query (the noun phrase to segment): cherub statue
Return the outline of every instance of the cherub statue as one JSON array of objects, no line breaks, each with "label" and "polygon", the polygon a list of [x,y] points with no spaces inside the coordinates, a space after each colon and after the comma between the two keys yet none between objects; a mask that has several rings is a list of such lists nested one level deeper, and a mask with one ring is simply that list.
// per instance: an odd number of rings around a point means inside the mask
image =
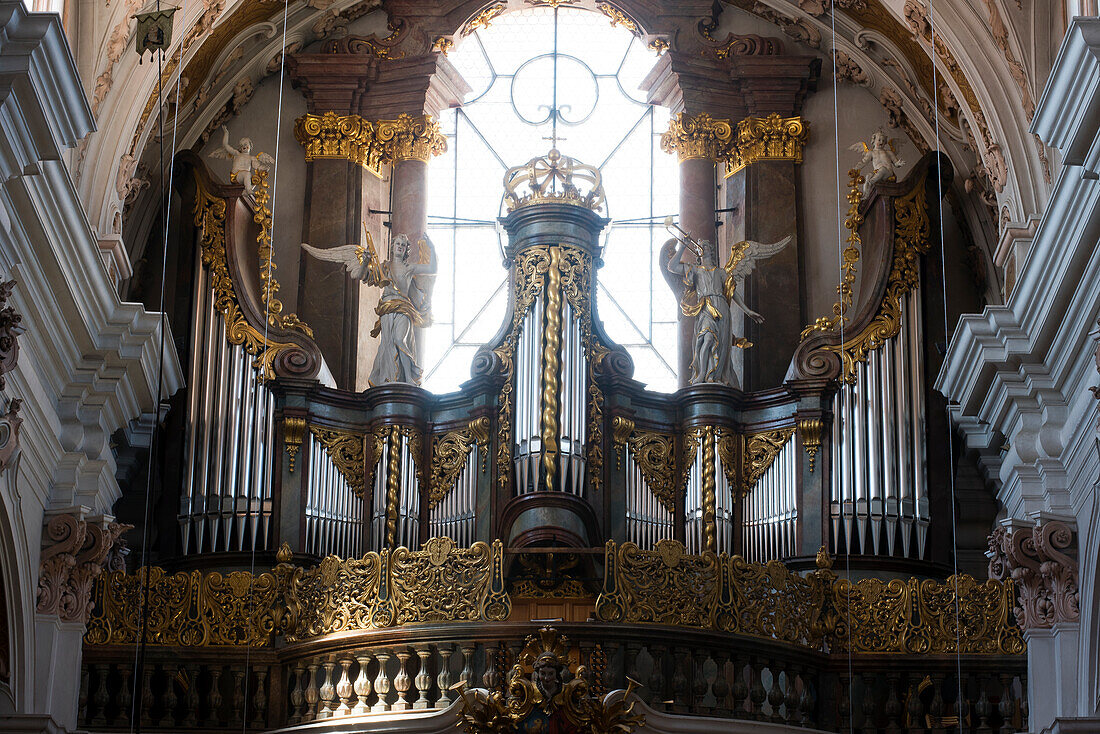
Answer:
[{"label": "cherub statue", "polygon": [[421,352],[416,331],[430,325],[431,291],[437,268],[436,252],[431,239],[425,234],[423,239],[418,241],[419,250],[427,249],[427,262],[420,262],[420,256],[414,257],[408,235],[398,234],[391,239],[387,260],[380,261],[368,231],[365,245],[350,245],[321,249],[302,242],[302,248],[318,259],[342,264],[353,278],[382,289],[381,300],[376,309],[379,318],[370,334],[381,338],[369,380],[371,387],[388,383],[409,383],[419,385],[422,377]]},{"label": "cherub statue", "polygon": [[229,142],[229,134],[227,128],[223,126],[223,137],[221,146],[208,154],[211,158],[227,160],[231,160],[231,181],[243,185],[247,194],[252,194],[252,171],[257,170],[269,170],[274,164],[274,159],[269,155],[262,152],[256,155],[252,155],[253,144],[250,138],[244,136],[238,141],[237,148],[232,147]]},{"label": "cherub statue", "polygon": [[[732,348],[748,348],[752,343],[743,337],[734,334],[730,307],[731,303],[757,323],[763,323],[763,317],[745,304],[737,286],[754,270],[757,263],[776,254],[790,242],[791,236],[770,244],[748,241],[736,243],[724,268],[717,267],[712,245],[707,239],[700,242],[677,235],[662,247],[661,258],[668,271],[681,277],[682,289],[680,305],[684,315],[695,318],[690,384],[717,383],[738,387],[732,356]],[[694,254],[685,261],[685,251],[689,246]]]},{"label": "cherub statue", "polygon": [[861,170],[870,162],[872,170],[870,175],[866,176],[863,188],[863,196],[867,195],[873,185],[881,181],[896,179],[896,175],[900,168],[905,165],[904,161],[897,157],[893,142],[880,129],[872,135],[870,146],[863,142],[858,142],[850,146],[849,149],[864,154],[854,169]]}]

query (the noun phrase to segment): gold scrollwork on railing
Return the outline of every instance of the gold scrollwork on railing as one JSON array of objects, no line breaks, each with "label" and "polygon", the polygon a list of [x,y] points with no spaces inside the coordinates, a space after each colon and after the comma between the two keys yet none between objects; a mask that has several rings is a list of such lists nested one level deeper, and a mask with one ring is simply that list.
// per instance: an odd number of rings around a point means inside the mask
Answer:
[{"label": "gold scrollwork on railing", "polygon": [[943,580],[864,579],[852,583],[831,572],[832,561],[823,551],[819,553],[817,570],[803,577],[776,560],[765,564],[746,562],[742,557],[708,552],[690,556],[678,541],[662,540],[651,550],[642,550],[632,542],[618,546],[609,540],[605,550],[604,588],[595,605],[596,620],[609,622],[671,625],[711,629],[770,639],[818,650],[864,653],[1019,655],[1027,651],[1021,632],[1012,615],[1015,595],[1013,582],[979,581],[965,574]]},{"label": "gold scrollwork on railing", "polygon": [[902,321],[902,299],[920,283],[920,256],[928,251],[929,223],[927,214],[926,177],[921,175],[910,192],[894,200],[895,226],[894,254],[885,292],[877,313],[870,323],[857,334],[840,345],[821,347],[826,351],[838,353],[842,362],[841,379],[852,384],[856,378],[856,364],[866,361],[869,352],[882,348],[885,342],[900,333]]},{"label": "gold scrollwork on railing", "polygon": [[750,491],[772,464],[778,454],[796,430],[792,427],[785,427],[746,436],[744,440],[742,485],[745,492]]},{"label": "gold scrollwork on railing", "polygon": [[215,310],[223,316],[227,341],[231,344],[242,346],[247,353],[253,357],[252,365],[259,373],[262,380],[274,378],[273,362],[280,353],[295,346],[294,344],[276,342],[248,323],[241,308],[235,285],[229,271],[226,249],[226,215],[227,201],[214,195],[204,187],[200,179],[196,178],[196,195],[193,213],[195,226],[199,229],[202,264],[210,271]]},{"label": "gold scrollwork on railing", "polygon": [[365,488],[364,463],[364,436],[359,433],[310,425],[309,429],[311,433],[324,448],[333,463],[350,487],[358,496],[363,497]]},{"label": "gold scrollwork on railing", "polygon": [[148,644],[187,647],[230,646],[271,647],[274,635],[284,635],[288,641],[302,641],[339,632],[384,628],[421,622],[489,622],[506,620],[512,610],[503,575],[503,547],[499,540],[490,545],[478,541],[469,548],[456,548],[452,539],[440,537],[427,540],[422,550],[411,551],[403,547],[346,560],[331,555],[309,570],[290,565],[290,549],[284,544],[278,555],[279,563],[267,573],[183,571],[169,576],[159,567],[142,568],[132,575],[119,571],[101,575],[94,585],[94,605],[85,638],[88,645],[132,645],[140,639]]},{"label": "gold scrollwork on railing", "polygon": [[647,486],[664,508],[671,513],[675,512],[677,493],[677,485],[675,471],[675,444],[673,435],[647,431],[636,431],[634,422],[617,415],[612,422],[613,441],[616,449],[623,447],[628,448],[632,459],[638,467]]},{"label": "gold scrollwork on railing", "polygon": [[489,417],[483,416],[473,420],[465,427],[433,438],[429,490],[429,508],[434,509],[455,486],[462,473],[468,456],[475,446],[481,451],[483,462],[487,455],[490,437],[490,422]]}]

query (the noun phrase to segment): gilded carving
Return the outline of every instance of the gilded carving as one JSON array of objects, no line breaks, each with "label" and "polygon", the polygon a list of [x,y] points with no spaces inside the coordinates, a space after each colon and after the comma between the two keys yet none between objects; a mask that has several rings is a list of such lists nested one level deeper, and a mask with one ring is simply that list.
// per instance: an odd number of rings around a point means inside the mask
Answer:
[{"label": "gilded carving", "polygon": [[775,112],[765,117],[748,117],[738,123],[736,142],[729,150],[727,156],[727,177],[744,167],[760,161],[791,161],[801,164],[803,155],[803,148],[808,138],[808,124],[799,117],[783,118]]},{"label": "gilded carving", "polygon": [[902,298],[920,283],[919,259],[928,249],[929,224],[926,211],[925,179],[921,176],[911,192],[894,200],[895,220],[895,240],[892,264],[888,277],[886,290],[877,314],[859,333],[838,346],[825,345],[822,350],[839,353],[842,362],[841,379],[853,384],[856,377],[856,363],[865,362],[870,351],[880,349],[887,340],[898,334],[901,328]]},{"label": "gilded carving", "polygon": [[822,439],[823,421],[819,418],[810,418],[798,420],[798,431],[800,435],[804,449],[809,459],[808,466],[810,473],[813,473],[817,454],[821,447]]},{"label": "gilded carving", "polygon": [[716,431],[717,439],[716,446],[719,459],[730,490],[735,500],[744,494],[741,484],[742,454],[742,436],[729,428],[718,427]]},{"label": "gilded carving", "polygon": [[380,177],[383,163],[382,149],[376,141],[374,124],[356,115],[339,115],[329,110],[322,115],[307,114],[297,119],[295,125],[295,137],[303,148],[306,162],[321,159],[340,159],[352,162]]},{"label": "gilded carving", "polygon": [[567,203],[597,211],[602,208],[605,196],[602,184],[602,175],[598,168],[583,163],[569,156],[563,156],[555,147],[544,156],[534,158],[521,165],[508,168],[503,178],[506,204],[509,212],[521,207],[546,203]]},{"label": "gilded carving", "polygon": [[63,622],[86,623],[93,606],[92,595],[94,580],[103,570],[108,553],[121,534],[133,526],[96,519],[83,519],[75,514],[56,514],[48,518],[43,533],[36,598],[36,614],[55,615]]},{"label": "gilded carving", "polygon": [[328,429],[310,425],[310,432],[324,448],[335,466],[356,495],[363,497],[365,485],[364,466],[364,438],[362,434],[342,430]]},{"label": "gilded carving", "polygon": [[381,120],[376,123],[374,129],[374,138],[381,151],[384,161],[394,163],[407,160],[427,162],[431,156],[443,155],[447,148],[446,139],[438,122],[430,115],[412,116],[402,113],[396,120]]},{"label": "gilded carving", "polygon": [[476,446],[482,453],[484,459],[488,451],[490,436],[490,422],[488,417],[482,416],[471,421],[466,427],[435,437],[432,442],[431,477],[429,484],[429,507],[434,509],[455,486],[465,466],[466,460],[471,450]]},{"label": "gilded carving", "polygon": [[603,0],[598,0],[595,5],[599,11],[609,18],[612,26],[621,26],[632,33],[638,36],[639,30],[637,24],[618,8],[611,3]]},{"label": "gilded carving", "polygon": [[557,245],[549,248],[550,257],[545,288],[545,316],[541,341],[543,345],[542,355],[541,436],[542,446],[541,465],[546,491],[553,491],[557,472],[559,450],[559,401],[561,364],[563,303],[562,296],[561,260],[562,248]]},{"label": "gilded carving", "polygon": [[717,551],[716,499],[715,434],[715,427],[708,426],[703,429],[703,438],[702,442],[703,456],[701,471],[701,503],[703,526],[703,542],[705,551],[712,553]]},{"label": "gilded carving", "polygon": [[385,546],[391,548],[397,545],[397,521],[400,510],[401,458],[401,430],[399,426],[395,425],[389,427],[388,442],[388,458],[386,470],[385,521]]},{"label": "gilded carving", "polygon": [[641,472],[647,486],[664,508],[671,513],[675,512],[677,498],[674,460],[675,456],[673,436],[654,432],[636,432],[629,437],[628,444],[631,456]]},{"label": "gilded carving", "polygon": [[493,20],[503,13],[506,8],[506,2],[494,2],[481,10],[470,19],[465,25],[461,33],[463,37],[468,36],[480,28],[489,28]]},{"label": "gilded carving", "polygon": [[662,134],[660,144],[663,152],[676,154],[680,162],[692,159],[723,160],[731,154],[736,143],[733,126],[729,120],[717,119],[706,113],[691,115],[681,112],[671,120],[669,130]]},{"label": "gilded carving", "polygon": [[849,189],[847,197],[849,205],[844,224],[849,233],[846,241],[847,245],[842,253],[841,280],[837,288],[839,297],[838,301],[833,305],[833,317],[820,317],[812,324],[803,329],[799,340],[804,340],[814,333],[835,330],[843,323],[847,321],[847,311],[851,305],[853,293],[852,286],[854,282],[862,244],[859,229],[864,219],[860,212],[860,207],[863,197],[863,185],[865,181],[859,169],[849,169]]},{"label": "gilded carving", "polygon": [[306,418],[295,416],[286,416],[283,420],[283,429],[284,447],[289,459],[289,470],[292,474],[295,469],[296,459],[299,451],[303,443],[306,427]]},{"label": "gilded carving", "polygon": [[272,254],[272,213],[269,207],[270,197],[268,193],[268,170],[258,169],[252,173],[252,185],[256,206],[254,220],[259,226],[259,233],[257,239],[261,289],[261,300],[270,326],[287,330],[296,330],[311,338],[314,332],[294,313],[282,315],[283,305],[276,295],[280,287],[274,275],[275,265]]},{"label": "gilded carving", "polygon": [[793,434],[795,429],[790,427],[767,431],[746,436],[743,455],[743,463],[742,486],[745,492],[750,491],[771,465],[778,454]]}]

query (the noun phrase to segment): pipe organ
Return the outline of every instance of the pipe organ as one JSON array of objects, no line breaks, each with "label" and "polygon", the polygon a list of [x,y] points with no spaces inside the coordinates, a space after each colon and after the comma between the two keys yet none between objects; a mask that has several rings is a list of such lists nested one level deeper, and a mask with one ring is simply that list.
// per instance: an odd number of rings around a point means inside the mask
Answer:
[{"label": "pipe organ", "polygon": [[[933,518],[925,462],[926,383],[919,276],[896,274],[898,256],[928,240],[923,188],[930,187],[935,159],[865,208],[870,225],[897,229],[883,257],[867,263],[866,281],[886,283],[888,297],[874,294],[844,336],[807,330],[784,386],[751,394],[718,384],[695,384],[670,395],[652,393],[633,380],[630,356],[606,336],[596,308],[603,196],[597,171],[554,152],[510,173],[505,183],[508,311],[498,334],[477,352],[470,380],[455,394],[436,396],[409,384],[384,384],[359,394],[334,389],[319,352],[311,363],[309,339],[267,346],[227,341],[225,303],[232,300],[245,318],[256,311],[244,299],[255,287],[223,292],[225,280],[214,277],[220,256],[232,268],[241,230],[262,238],[264,233],[238,224],[212,236],[209,223],[250,219],[256,203],[227,195],[221,220],[205,211],[217,197],[197,196],[196,308],[191,340],[191,390],[180,496],[178,553],[264,551],[285,540],[300,554],[351,556],[401,545],[416,550],[430,537],[448,536],[461,545],[500,538],[507,547],[597,547],[609,539],[653,549],[660,540],[680,540],[689,552],[730,552],[757,562],[811,557],[822,544],[836,554],[924,559]],[[898,295],[897,330],[857,353],[850,349],[883,318],[873,299],[889,300]],[[275,380],[260,379],[271,368]]]}]

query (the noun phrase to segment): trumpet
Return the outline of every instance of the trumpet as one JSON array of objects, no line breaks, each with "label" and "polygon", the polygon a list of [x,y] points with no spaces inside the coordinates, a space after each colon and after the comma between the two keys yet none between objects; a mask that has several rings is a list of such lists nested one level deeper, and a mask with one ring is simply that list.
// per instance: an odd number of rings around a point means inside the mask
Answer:
[{"label": "trumpet", "polygon": [[672,215],[665,217],[664,224],[665,228],[679,240],[684,241],[693,251],[698,257],[702,258],[704,247],[686,231],[674,222]]}]

